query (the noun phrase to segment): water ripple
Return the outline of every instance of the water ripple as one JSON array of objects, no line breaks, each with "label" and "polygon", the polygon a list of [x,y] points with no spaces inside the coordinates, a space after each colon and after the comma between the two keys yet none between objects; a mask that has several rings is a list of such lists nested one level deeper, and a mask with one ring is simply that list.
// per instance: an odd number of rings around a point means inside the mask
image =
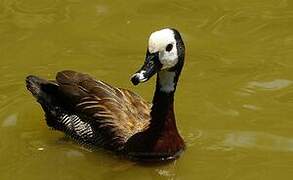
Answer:
[{"label": "water ripple", "polygon": [[224,140],[220,143],[224,146],[238,148],[242,148],[257,149],[265,151],[269,151],[288,152],[293,152],[293,138],[290,138],[272,134],[268,133],[258,132],[247,132],[243,131],[245,132],[235,132],[227,133],[224,138]]},{"label": "water ripple", "polygon": [[277,79],[270,81],[266,82],[262,82],[256,81],[249,82],[247,87],[250,88],[254,88],[252,89],[256,88],[264,90],[279,90],[287,87],[291,85],[292,85],[293,81],[284,79]]},{"label": "water ripple", "polygon": [[17,27],[24,28],[33,28],[37,27],[41,24],[47,24],[59,21],[64,21],[64,19],[69,19],[69,14],[71,13],[69,9],[71,2],[65,2],[57,0],[51,0],[41,1],[33,0],[29,1],[25,0],[14,0],[10,1],[8,0],[4,0],[0,2],[0,23],[2,22],[5,27],[8,25],[7,22],[14,23]]},{"label": "water ripple", "polygon": [[35,0],[37,1],[17,0],[13,5],[13,7],[15,11],[24,13],[29,14],[51,13],[55,11],[58,3],[58,0],[53,0],[41,1]]}]

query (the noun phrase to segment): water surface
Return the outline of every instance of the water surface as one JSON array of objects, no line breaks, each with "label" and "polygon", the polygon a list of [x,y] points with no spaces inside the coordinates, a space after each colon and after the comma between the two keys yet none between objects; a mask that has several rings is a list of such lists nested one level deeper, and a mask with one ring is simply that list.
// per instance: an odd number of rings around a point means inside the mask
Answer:
[{"label": "water surface", "polygon": [[[209,0],[159,1],[155,0],[141,1],[48,0],[0,0],[0,169],[0,179],[28,179],[32,180],[43,179],[77,180],[86,179],[168,179],[215,179],[248,180],[293,179],[293,173],[293,2],[285,0]],[[154,80],[136,87],[131,86],[129,78],[143,62],[149,33],[166,26],[177,28],[182,33],[187,49],[186,62],[176,95],[176,113],[178,126],[187,144],[187,149],[181,158],[172,163],[163,165],[141,165],[122,159],[104,151],[92,152],[82,148],[64,137],[62,133],[49,130],[46,126],[41,109],[24,87],[24,78],[29,74],[35,74],[47,78],[54,78],[56,72],[65,69],[70,69],[86,72],[113,85],[130,89],[140,94],[148,100],[152,98]]]}]

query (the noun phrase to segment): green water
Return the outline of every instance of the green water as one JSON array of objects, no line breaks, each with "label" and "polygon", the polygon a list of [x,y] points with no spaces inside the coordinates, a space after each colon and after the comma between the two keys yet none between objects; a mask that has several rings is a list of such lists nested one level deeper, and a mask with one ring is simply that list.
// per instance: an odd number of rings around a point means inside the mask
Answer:
[{"label": "green water", "polygon": [[[293,179],[293,1],[285,0],[201,0],[137,1],[49,0],[0,0],[0,176],[0,180],[47,179],[73,180],[90,179],[185,179],[212,180],[218,179],[241,180]],[[163,165],[141,165],[118,158],[104,151],[92,152],[82,148],[64,137],[62,133],[49,130],[44,121],[42,110],[24,87],[24,78],[29,74],[35,74],[47,78],[54,78],[56,72],[65,69],[72,69],[88,73],[111,84],[133,90],[150,101],[152,97],[154,80],[136,87],[131,86],[129,78],[143,63],[148,37],[151,32],[166,26],[175,27],[182,33],[187,49],[186,62],[176,95],[176,113],[178,126],[188,146],[181,158],[172,163]]]}]

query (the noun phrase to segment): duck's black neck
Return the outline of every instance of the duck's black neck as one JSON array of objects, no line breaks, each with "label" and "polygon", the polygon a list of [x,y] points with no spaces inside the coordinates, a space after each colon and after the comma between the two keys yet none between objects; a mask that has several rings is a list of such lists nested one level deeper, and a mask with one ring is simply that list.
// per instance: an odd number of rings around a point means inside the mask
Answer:
[{"label": "duck's black neck", "polygon": [[174,108],[174,96],[176,88],[178,78],[175,73],[176,72],[172,72],[166,71],[167,72],[162,72],[158,73],[157,77],[156,88],[153,100],[153,104],[151,114],[151,121],[150,128],[162,131],[162,129],[168,130],[173,129],[177,131],[175,119]]}]

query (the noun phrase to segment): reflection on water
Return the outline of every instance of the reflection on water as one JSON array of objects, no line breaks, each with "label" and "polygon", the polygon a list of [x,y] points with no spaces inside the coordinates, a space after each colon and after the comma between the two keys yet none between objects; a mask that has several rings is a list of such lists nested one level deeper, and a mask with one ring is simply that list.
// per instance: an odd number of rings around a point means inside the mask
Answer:
[{"label": "reflection on water", "polygon": [[[0,0],[0,155],[0,179],[63,179],[149,179],[235,179],[239,180],[266,179],[292,179],[293,155],[293,82],[293,2],[286,0],[259,0],[249,1],[221,0],[177,1],[173,0],[123,1],[96,1],[90,0],[85,3],[79,0]],[[176,27],[181,31],[187,48],[186,62],[176,96],[176,114],[179,128],[187,144],[187,149],[181,158],[169,164],[140,164],[123,159],[103,150],[91,151],[79,146],[58,132],[47,129],[42,111],[24,87],[24,78],[29,74],[36,74],[46,78],[53,78],[56,72],[63,69],[73,69],[89,73],[114,85],[130,89],[139,93],[148,100],[151,100],[154,81],[134,88],[130,83],[128,78],[141,64],[144,58],[148,35],[152,31],[167,26]]]},{"label": "reflection on water", "polygon": [[288,138],[271,134],[258,132],[232,132],[234,133],[229,133],[225,135],[225,138],[222,143],[223,146],[246,148],[255,149],[263,151],[267,151],[288,152],[292,152],[293,150],[293,138]]},{"label": "reflection on water", "polygon": [[202,149],[209,150],[235,151],[240,150],[252,151],[257,150],[255,151],[272,152],[293,152],[293,137],[291,138],[286,137],[272,134],[268,133],[253,131],[226,131],[215,130],[213,131],[202,131],[198,132],[196,138],[192,133],[186,138],[188,143],[188,147],[193,147],[195,146]]},{"label": "reflection on water", "polygon": [[250,151],[254,151],[254,150],[258,151],[269,152],[293,152],[293,138],[289,138],[281,136],[268,133],[261,132],[239,131],[231,131],[233,132],[225,131],[220,131],[204,132],[204,131],[200,134],[204,137],[197,140],[204,142],[208,140],[210,143],[203,146],[201,148],[210,150],[214,150],[233,151],[240,149]]},{"label": "reflection on water", "polygon": [[285,88],[289,86],[293,83],[291,80],[279,79],[274,80],[269,82],[256,82],[254,81],[249,83],[248,86],[250,88],[260,88],[266,90],[279,90],[283,88]]},{"label": "reflection on water", "polygon": [[2,123],[2,127],[6,127],[15,126],[17,122],[17,115],[15,114],[11,114],[13,115],[10,115],[4,119]]}]

